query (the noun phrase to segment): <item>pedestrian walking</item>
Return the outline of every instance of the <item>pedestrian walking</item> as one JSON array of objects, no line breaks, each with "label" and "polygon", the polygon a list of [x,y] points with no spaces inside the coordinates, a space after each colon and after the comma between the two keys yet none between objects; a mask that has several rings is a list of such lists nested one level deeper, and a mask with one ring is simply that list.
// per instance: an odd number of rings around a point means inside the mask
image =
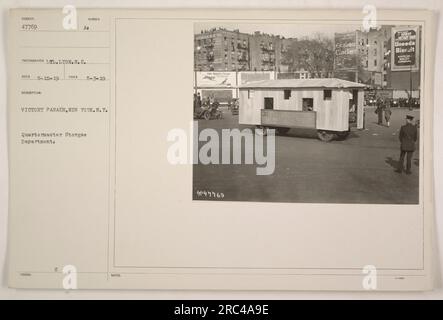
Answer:
[{"label": "pedestrian walking", "polygon": [[378,116],[378,125],[382,125],[383,123],[383,103],[381,99],[378,99],[376,103],[376,107],[375,112]]},{"label": "pedestrian walking", "polygon": [[417,140],[417,127],[413,123],[414,116],[408,115],[406,117],[406,124],[402,126],[400,130],[399,139],[401,144],[400,149],[400,156],[398,168],[396,171],[398,173],[402,173],[404,169],[404,159],[406,155],[406,174],[411,174],[411,161],[413,153],[415,150],[415,144]]},{"label": "pedestrian walking", "polygon": [[384,111],[384,115],[387,127],[391,126],[390,125],[390,121],[391,115],[392,114],[390,102],[387,102],[385,105]]}]

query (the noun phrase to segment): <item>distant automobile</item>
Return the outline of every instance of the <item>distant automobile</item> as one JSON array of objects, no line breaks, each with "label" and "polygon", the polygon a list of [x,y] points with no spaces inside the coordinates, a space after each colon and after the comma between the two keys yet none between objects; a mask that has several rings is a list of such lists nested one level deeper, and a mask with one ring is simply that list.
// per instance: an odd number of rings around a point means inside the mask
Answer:
[{"label": "distant automobile", "polygon": [[412,98],[411,100],[404,98],[399,98],[397,99],[393,99],[392,102],[391,106],[393,107],[410,108],[419,108],[420,106],[420,99],[416,98]]},{"label": "distant automobile", "polygon": [[420,108],[420,99],[416,98],[413,98],[412,103],[413,108]]},{"label": "distant automobile", "polygon": [[370,98],[365,100],[365,104],[368,106],[372,106],[375,105],[377,100],[374,98]]}]

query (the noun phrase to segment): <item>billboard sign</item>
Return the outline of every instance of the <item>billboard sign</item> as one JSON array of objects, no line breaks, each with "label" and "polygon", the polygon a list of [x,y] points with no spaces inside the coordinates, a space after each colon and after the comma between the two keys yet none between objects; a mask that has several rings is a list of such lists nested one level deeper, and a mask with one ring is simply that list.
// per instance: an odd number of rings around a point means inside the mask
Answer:
[{"label": "billboard sign", "polygon": [[220,87],[218,88],[235,87],[236,85],[236,72],[197,72],[196,77],[197,87],[205,87],[209,88]]},{"label": "billboard sign", "polygon": [[418,71],[419,67],[419,31],[418,27],[392,27],[391,48],[391,71],[403,71],[405,70]]},{"label": "billboard sign", "polygon": [[272,80],[274,75],[273,72],[269,72],[264,71],[264,72],[239,72],[238,83],[241,85],[245,84],[249,82],[264,80]]}]

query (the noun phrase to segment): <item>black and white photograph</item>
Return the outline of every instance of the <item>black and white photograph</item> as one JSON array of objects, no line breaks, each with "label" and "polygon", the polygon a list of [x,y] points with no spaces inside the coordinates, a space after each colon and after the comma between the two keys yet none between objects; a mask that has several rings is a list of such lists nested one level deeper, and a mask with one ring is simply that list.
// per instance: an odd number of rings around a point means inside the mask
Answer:
[{"label": "black and white photograph", "polygon": [[0,5],[4,12],[4,49],[0,53],[3,71],[3,136],[3,182],[0,193],[0,249],[1,299],[71,299],[162,298],[186,299],[161,307],[166,319],[256,316],[277,318],[281,310],[265,301],[280,299],[339,299],[442,298],[440,265],[442,222],[438,217],[441,191],[442,126],[442,49],[443,26],[439,21],[443,6],[429,0],[404,0],[389,5],[380,0],[365,2],[324,1],[315,5],[305,1],[231,4],[213,2],[213,6],[134,4],[124,8],[99,1],[102,5],[88,6]]},{"label": "black and white photograph", "polygon": [[193,200],[312,203],[399,204],[419,204],[420,155],[420,124],[421,78],[421,25],[378,25],[367,27],[360,24],[301,24],[265,23],[261,24],[206,22],[194,24],[194,90],[193,94],[194,136],[199,141],[194,143]]}]

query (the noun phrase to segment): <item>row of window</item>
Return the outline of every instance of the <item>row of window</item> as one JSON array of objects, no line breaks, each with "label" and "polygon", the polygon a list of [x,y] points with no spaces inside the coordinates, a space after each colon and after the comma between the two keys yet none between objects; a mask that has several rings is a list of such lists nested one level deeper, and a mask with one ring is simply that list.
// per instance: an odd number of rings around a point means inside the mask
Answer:
[{"label": "row of window", "polygon": [[[362,46],[366,44],[367,45],[369,45],[369,38],[364,39],[363,37],[361,40],[360,38],[359,44]],[[377,43],[377,40],[374,40],[373,43],[373,45],[377,45],[378,41]]]},{"label": "row of window", "polygon": [[[375,60],[374,58],[373,62],[373,66],[375,66],[376,67],[378,63],[376,58]],[[369,66],[369,61],[367,60],[365,60],[365,67],[368,68]]]},{"label": "row of window", "polygon": [[[361,55],[365,54],[367,55],[369,54],[369,50],[368,49],[364,49],[363,48],[359,49],[359,51]],[[373,50],[373,55],[376,56],[378,51],[377,50],[375,47]],[[349,54],[348,52],[347,54]]]},{"label": "row of window", "polygon": [[[237,46],[238,45],[246,46],[247,45],[247,41],[245,40],[242,41],[238,39],[235,43],[235,41],[233,38],[231,41],[231,45],[234,47],[237,42]],[[226,46],[228,45],[228,41],[227,37],[224,37],[224,45]]]}]

